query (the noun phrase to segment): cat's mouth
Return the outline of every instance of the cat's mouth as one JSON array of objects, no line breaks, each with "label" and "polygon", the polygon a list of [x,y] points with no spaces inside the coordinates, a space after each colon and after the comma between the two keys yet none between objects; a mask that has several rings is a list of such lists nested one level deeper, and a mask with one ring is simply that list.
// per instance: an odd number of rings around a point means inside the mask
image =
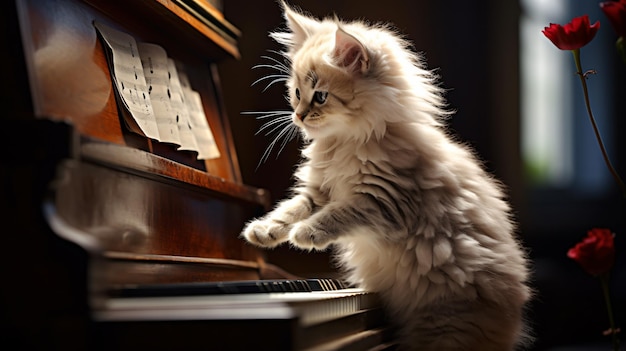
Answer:
[{"label": "cat's mouth", "polygon": [[294,123],[299,126],[305,128],[311,129],[315,129],[319,128],[321,124],[323,119],[321,115],[318,113],[314,113],[312,114],[307,116],[303,118],[298,118],[300,117],[295,114],[294,113],[293,119]]},{"label": "cat's mouth", "polygon": [[[321,120],[321,116],[319,114],[315,113],[306,118],[306,122],[313,123],[317,123]],[[303,122],[305,122],[304,119]]]},{"label": "cat's mouth", "polygon": [[319,137],[321,133],[326,134],[324,131],[323,133],[324,127],[322,118],[318,117],[316,118],[312,118],[309,120],[307,119],[304,124],[304,127],[309,135],[312,137],[315,136],[315,137]]}]

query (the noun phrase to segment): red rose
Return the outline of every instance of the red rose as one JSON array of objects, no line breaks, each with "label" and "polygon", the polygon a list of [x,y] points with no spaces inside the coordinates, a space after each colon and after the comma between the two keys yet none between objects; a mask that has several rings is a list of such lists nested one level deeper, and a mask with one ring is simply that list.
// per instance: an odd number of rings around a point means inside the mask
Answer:
[{"label": "red rose", "polygon": [[558,48],[562,50],[575,50],[584,46],[592,40],[600,27],[600,23],[598,20],[591,26],[587,15],[583,16],[574,18],[571,22],[563,26],[557,24],[551,23],[549,27],[545,27],[543,31],[544,35]]},{"label": "red rose", "polygon": [[600,275],[609,271],[613,266],[615,259],[614,237],[612,233],[609,229],[602,229],[594,228],[588,232],[585,238],[568,251],[567,256],[580,264],[585,271],[594,276]]},{"label": "red rose", "polygon": [[600,7],[610,21],[618,36],[619,37],[626,37],[626,0],[621,0],[619,1],[609,1],[600,3]]}]

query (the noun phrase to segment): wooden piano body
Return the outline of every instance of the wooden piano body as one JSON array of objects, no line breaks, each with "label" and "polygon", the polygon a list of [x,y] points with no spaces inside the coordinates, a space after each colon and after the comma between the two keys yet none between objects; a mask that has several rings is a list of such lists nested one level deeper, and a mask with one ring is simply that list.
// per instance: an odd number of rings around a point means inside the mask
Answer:
[{"label": "wooden piano body", "polygon": [[[228,119],[220,99],[220,86],[215,67],[221,60],[238,58],[236,41],[220,33],[219,26],[229,26],[219,10],[202,0],[16,0],[2,4],[4,81],[2,133],[2,212],[4,251],[2,255],[1,340],[17,349],[73,350],[180,349],[245,350],[255,348],[279,350],[312,349],[384,349],[388,335],[375,295],[355,289],[342,289],[331,291],[217,295],[120,297],[118,288],[203,283],[264,282],[297,278],[265,261],[263,253],[237,237],[245,221],[268,210],[271,205],[268,192],[242,184]],[[120,115],[103,46],[94,28],[95,20],[131,34],[136,39],[162,45],[171,56],[184,63],[193,88],[200,93],[205,114],[221,154],[220,158],[198,161],[195,154],[127,131]],[[184,7],[189,4],[204,4],[209,21]]]}]

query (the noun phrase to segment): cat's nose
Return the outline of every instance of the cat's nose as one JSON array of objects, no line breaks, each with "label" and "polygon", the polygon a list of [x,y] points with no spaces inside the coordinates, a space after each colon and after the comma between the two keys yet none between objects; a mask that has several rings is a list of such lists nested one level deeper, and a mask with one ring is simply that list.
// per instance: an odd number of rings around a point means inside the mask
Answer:
[{"label": "cat's nose", "polygon": [[296,117],[301,121],[305,121],[304,120],[306,117],[308,113],[308,111],[306,111],[304,112],[300,114],[301,113],[296,113]]}]

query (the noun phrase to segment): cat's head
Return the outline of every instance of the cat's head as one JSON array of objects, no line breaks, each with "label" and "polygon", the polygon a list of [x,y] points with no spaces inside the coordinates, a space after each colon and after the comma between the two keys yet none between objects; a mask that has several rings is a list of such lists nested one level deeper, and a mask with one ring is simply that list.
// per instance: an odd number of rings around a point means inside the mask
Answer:
[{"label": "cat's head", "polygon": [[[319,20],[303,13],[282,2],[283,9],[288,31],[271,33],[272,38],[286,47],[285,55],[291,63],[290,73],[286,83],[289,102],[293,110],[292,120],[304,133],[307,138],[315,140],[324,138],[365,141],[373,137],[380,138],[385,134],[388,123],[404,121],[437,124],[437,116],[442,114],[439,108],[442,103],[438,89],[432,82],[433,77],[431,73],[421,68],[421,60],[408,49],[408,44],[385,25],[372,25],[362,21],[345,22],[336,17]],[[420,108],[409,116],[406,109],[412,107]]]}]

